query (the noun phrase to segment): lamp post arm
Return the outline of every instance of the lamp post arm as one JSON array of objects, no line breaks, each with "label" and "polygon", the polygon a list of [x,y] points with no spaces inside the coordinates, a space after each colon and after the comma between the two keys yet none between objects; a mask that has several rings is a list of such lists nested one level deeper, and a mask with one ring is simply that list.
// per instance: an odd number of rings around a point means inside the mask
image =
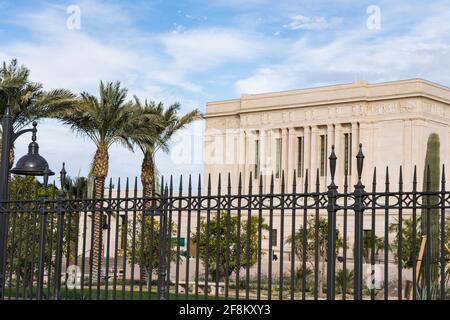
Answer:
[{"label": "lamp post arm", "polygon": [[36,137],[37,127],[36,129],[37,123],[35,122],[33,122],[33,128],[31,129],[27,129],[21,130],[15,133],[12,133],[11,142],[12,145],[18,137],[28,132],[32,132],[33,133],[32,140],[35,141],[36,141]]}]

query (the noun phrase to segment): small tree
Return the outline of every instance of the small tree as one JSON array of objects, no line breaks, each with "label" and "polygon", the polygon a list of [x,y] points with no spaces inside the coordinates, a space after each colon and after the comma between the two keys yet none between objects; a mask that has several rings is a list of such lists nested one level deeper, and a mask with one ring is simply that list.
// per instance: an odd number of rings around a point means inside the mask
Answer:
[{"label": "small tree", "polygon": [[[24,205],[22,212],[11,203],[8,218],[8,236],[6,245],[6,268],[11,274],[6,284],[17,285],[26,288],[30,297],[32,292],[33,280],[38,276],[39,242],[39,236],[40,224],[39,220],[40,212],[40,200],[45,195],[48,199],[59,195],[59,190],[52,185],[45,187],[37,181],[35,177],[27,176],[28,177],[12,176],[9,186],[11,200],[23,201]],[[47,228],[44,261],[44,267],[46,271],[50,270],[54,270],[55,262],[57,226],[56,219],[56,215],[47,214],[46,217]],[[68,241],[66,232],[63,233],[63,255],[67,253],[66,248]],[[51,211],[51,204],[46,209]]]},{"label": "small tree", "polygon": [[[160,219],[158,216],[152,217],[141,212],[136,214],[136,224],[132,223],[132,218],[128,223],[128,229],[127,231],[128,237],[134,244],[134,246],[127,246],[126,252],[130,263],[134,263],[138,265],[142,271],[140,279],[144,281],[147,280],[148,285],[150,282],[150,274],[157,272],[159,266],[160,258]],[[177,253],[176,247],[170,245],[170,259],[167,263],[175,262]],[[175,224],[171,221],[171,229],[173,233],[177,231]],[[168,249],[171,241],[168,233],[166,243]],[[134,262],[132,260],[134,255]],[[167,252],[167,258],[169,255]]]},{"label": "small tree", "polygon": [[[372,230],[368,230],[370,231],[364,233],[363,238],[363,258],[365,263],[367,263],[371,262],[372,242]],[[374,254],[377,255],[384,247],[384,239],[381,237],[376,236],[378,235],[374,235],[374,242],[375,246]]]},{"label": "small tree", "polygon": [[[223,212],[220,216],[220,222],[217,218],[217,214],[212,215],[209,224],[209,233],[207,236],[207,224],[204,218],[200,221],[200,230],[193,237],[194,242],[199,244],[199,256],[203,263],[208,265],[209,273],[213,281],[217,281],[217,270],[219,275],[219,279],[223,279],[225,275],[229,275],[236,270],[238,252],[240,259],[240,267],[244,268],[255,264],[257,260],[258,248],[258,228],[259,222],[258,217],[251,217],[250,222],[241,220],[240,225],[240,230],[237,229],[238,220],[238,216],[231,216],[231,213]],[[262,219],[261,223],[262,227],[261,232],[269,229]],[[217,235],[218,227],[220,231],[219,245],[217,245]],[[216,266],[216,260],[219,248],[219,264]],[[206,249],[209,244],[208,257],[206,255]],[[240,235],[239,247],[238,244],[238,235]],[[249,247],[247,252],[247,243],[249,240]],[[227,261],[227,250],[229,250],[229,255]],[[249,239],[247,234],[249,230]]]},{"label": "small tree", "polygon": [[[420,226],[420,217],[418,217],[416,224],[416,252],[413,251],[413,223],[412,219],[408,218],[403,220],[402,223],[403,224],[401,232],[402,241],[401,258],[402,268],[408,269],[413,267],[413,260],[414,255],[418,258],[418,254],[421,242],[422,233]],[[394,257],[396,263],[399,263],[399,258],[398,254],[399,250],[400,230],[398,221],[389,224],[389,231],[394,233],[395,235],[394,239],[392,239],[388,249],[393,253]]]},{"label": "small tree", "polygon": [[[323,294],[323,285],[326,273],[325,269],[328,252],[328,221],[324,218],[320,218],[317,228],[318,228],[318,238],[316,238],[316,222],[314,217],[308,219],[306,230],[303,229],[303,226],[299,227],[298,231],[292,236],[288,237],[287,242],[295,245],[295,254],[299,260],[303,260],[303,249],[304,235],[306,235],[306,262],[310,265],[310,269],[314,268],[315,247],[316,241],[318,246],[319,261],[318,262],[321,267],[319,272],[318,291],[319,294]],[[343,247],[343,240],[338,229],[336,229],[336,252]]]}]

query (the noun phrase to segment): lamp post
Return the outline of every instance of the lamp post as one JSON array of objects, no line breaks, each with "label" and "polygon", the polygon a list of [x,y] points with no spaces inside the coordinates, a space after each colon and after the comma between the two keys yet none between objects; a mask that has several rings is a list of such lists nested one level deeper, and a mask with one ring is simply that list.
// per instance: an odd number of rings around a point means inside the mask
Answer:
[{"label": "lamp post", "polygon": [[[54,175],[53,171],[49,170],[47,161],[43,157],[39,155],[39,147],[36,141],[37,123],[33,121],[33,128],[21,130],[15,133],[13,129],[11,110],[11,106],[6,106],[2,122],[2,145],[0,171],[0,201],[2,209],[0,213],[0,299],[4,298],[4,292],[6,261],[7,222],[8,202],[8,182],[10,172],[16,174],[23,175],[40,176],[44,176],[44,184],[46,185],[48,181],[48,177]],[[9,171],[10,150],[13,144],[18,137],[27,132],[32,132],[32,141],[29,145],[28,154],[22,157],[18,160],[15,168]]]}]

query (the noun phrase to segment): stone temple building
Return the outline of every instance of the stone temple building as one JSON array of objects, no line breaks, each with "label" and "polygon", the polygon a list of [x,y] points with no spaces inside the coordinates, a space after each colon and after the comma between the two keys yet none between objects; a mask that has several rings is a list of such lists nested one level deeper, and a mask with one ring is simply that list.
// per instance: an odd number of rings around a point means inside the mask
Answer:
[{"label": "stone temple building", "polygon": [[361,142],[365,158],[362,182],[370,189],[372,181],[373,168],[378,167],[377,181],[383,186],[386,166],[389,166],[391,184],[398,181],[399,167],[402,166],[404,186],[411,186],[414,167],[416,164],[420,187],[423,171],[428,135],[436,132],[440,139],[440,158],[442,163],[448,163],[450,148],[450,88],[421,79],[414,79],[372,84],[365,81],[358,81],[354,83],[271,93],[243,95],[238,99],[227,100],[208,103],[205,116],[205,176],[210,173],[215,182],[219,173],[226,175],[230,172],[233,181],[237,181],[240,172],[247,186],[251,173],[256,187],[261,173],[265,190],[268,191],[270,176],[274,174],[276,191],[280,184],[281,172],[285,171],[288,190],[296,178],[297,190],[302,191],[307,169],[309,184],[315,185],[317,172],[322,190],[330,183],[328,157],[334,144],[337,157],[336,184],[342,188],[345,174],[349,179],[349,185],[353,186],[357,180],[356,171],[356,157]]},{"label": "stone temple building", "polygon": [[[446,166],[448,175],[450,152],[450,88],[421,79],[413,79],[371,84],[363,80],[346,84],[288,91],[257,94],[244,94],[238,99],[227,100],[208,103],[205,116],[205,178],[210,174],[214,192],[217,185],[218,175],[222,176],[222,190],[226,190],[228,172],[231,176],[233,193],[235,192],[240,173],[243,180],[243,193],[247,192],[248,182],[252,182],[254,192],[258,192],[259,184],[263,184],[264,192],[269,192],[272,173],[274,180],[274,193],[280,192],[282,176],[285,172],[285,191],[290,193],[295,178],[297,192],[303,192],[307,181],[309,191],[315,191],[317,175],[321,191],[325,191],[331,180],[328,158],[333,144],[337,158],[335,182],[341,193],[346,175],[348,182],[348,191],[352,192],[357,181],[356,158],[360,142],[365,156],[362,180],[366,191],[372,190],[373,172],[377,167],[377,191],[385,191],[386,167],[389,167],[389,191],[398,191],[399,172],[402,167],[403,191],[411,191],[414,169],[417,165],[417,190],[422,188],[428,137],[433,133],[439,135],[440,147],[440,162]],[[289,261],[293,258],[289,254],[290,245],[285,245],[281,253],[280,241],[282,225],[280,213],[274,210],[272,235],[277,241],[272,243],[272,251]],[[386,226],[384,210],[375,210],[375,235],[383,237]],[[346,233],[351,253],[354,240],[354,212],[348,212]],[[363,232],[372,232],[371,216],[370,212],[363,217]],[[388,254],[390,279],[397,277],[393,254]],[[286,212],[283,220],[286,239],[290,234],[290,213]],[[345,224],[341,213],[338,213],[336,227],[342,232]],[[396,221],[398,212],[389,210],[388,224]],[[411,210],[403,210],[403,219],[411,217]],[[263,243],[263,250],[267,252],[269,245],[267,238]],[[380,268],[384,261],[382,253],[377,259]],[[265,222],[269,219],[268,212],[263,212]],[[327,210],[321,210],[320,215],[326,216]],[[269,257],[265,256],[263,266]]]}]

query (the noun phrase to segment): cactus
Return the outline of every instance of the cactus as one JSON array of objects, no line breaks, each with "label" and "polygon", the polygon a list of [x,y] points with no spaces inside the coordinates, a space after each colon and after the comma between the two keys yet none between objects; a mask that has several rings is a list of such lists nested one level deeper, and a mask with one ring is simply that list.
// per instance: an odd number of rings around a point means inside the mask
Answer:
[{"label": "cactus", "polygon": [[[430,221],[427,221],[427,209],[422,209],[421,216],[421,233],[426,236],[427,232],[427,224],[430,223],[430,233],[427,238],[431,249],[430,252],[429,261],[427,261],[427,255],[424,256],[424,266],[429,263],[430,267],[431,288],[430,286],[431,297],[425,297],[428,299],[435,299],[439,282],[439,271],[438,267],[439,253],[439,209],[430,209],[429,214]],[[429,137],[427,143],[427,150],[425,160],[424,172],[423,189],[425,191],[439,191],[440,161],[440,146],[439,135],[433,132]],[[436,197],[431,196],[423,198],[424,204],[436,204],[438,200]],[[422,283],[423,297],[426,292],[426,287],[425,268],[422,268]]]}]

